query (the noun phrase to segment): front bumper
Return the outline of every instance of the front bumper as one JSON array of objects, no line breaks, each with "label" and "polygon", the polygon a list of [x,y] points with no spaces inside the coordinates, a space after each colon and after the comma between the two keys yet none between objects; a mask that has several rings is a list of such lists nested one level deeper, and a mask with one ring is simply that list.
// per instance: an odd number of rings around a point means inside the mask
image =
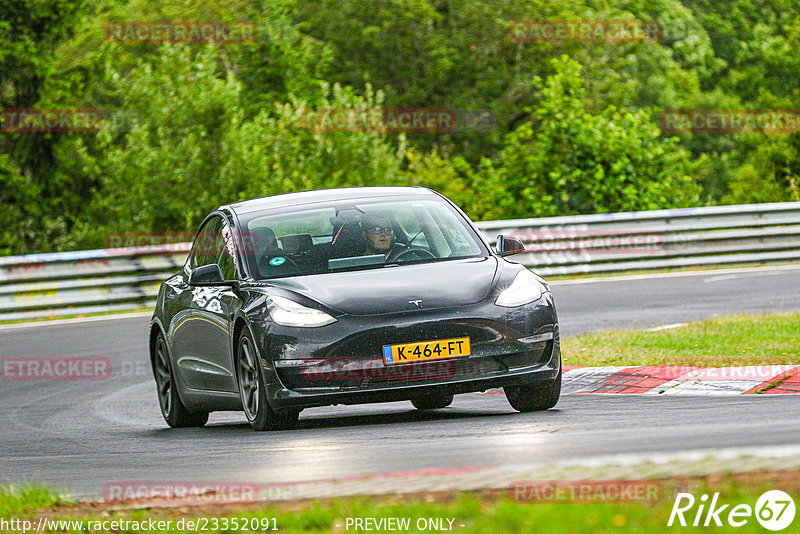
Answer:
[{"label": "front bumper", "polygon": [[[272,325],[264,334],[262,358],[265,374],[274,377],[268,383],[267,391],[272,407],[278,409],[405,400],[433,391],[444,394],[454,394],[482,391],[492,388],[556,379],[560,370],[560,348],[557,317],[551,294],[547,292],[536,302],[516,308],[501,308],[487,302],[446,310],[425,310],[365,317],[345,316],[329,326],[310,329],[283,328]],[[383,345],[454,338],[470,337],[472,353],[465,357],[431,360],[399,365],[384,365],[382,355]]]}]

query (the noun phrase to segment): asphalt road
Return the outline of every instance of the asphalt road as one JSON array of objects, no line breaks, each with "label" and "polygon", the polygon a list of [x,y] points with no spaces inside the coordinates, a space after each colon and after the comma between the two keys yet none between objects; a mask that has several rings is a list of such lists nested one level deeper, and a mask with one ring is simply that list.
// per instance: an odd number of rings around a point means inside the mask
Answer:
[{"label": "asphalt road", "polygon": [[570,336],[585,332],[625,328],[643,328],[699,320],[716,315],[740,313],[771,313],[800,309],[800,266],[707,271],[700,273],[684,273],[658,274],[604,279],[557,281],[552,284],[563,336]]},{"label": "asphalt road", "polygon": [[[146,363],[147,318],[139,317],[0,329],[0,356],[106,356],[115,372],[106,380],[64,381],[0,381],[0,483],[43,482],[79,497],[100,497],[106,483],[125,481],[241,481],[261,484],[353,476],[425,468],[504,464],[620,453],[640,453],[712,448],[796,444],[800,439],[797,397],[671,397],[566,395],[555,409],[544,413],[515,414],[502,396],[477,394],[458,396],[450,409],[430,414],[416,413],[408,402],[352,407],[319,408],[303,411],[297,431],[253,433],[239,413],[216,413],[206,429],[168,430],[159,413],[153,381]],[[553,285],[564,335],[610,328],[635,328],[695,320],[716,314],[800,309],[796,290],[800,269],[792,268],[589,282],[562,282]]]}]

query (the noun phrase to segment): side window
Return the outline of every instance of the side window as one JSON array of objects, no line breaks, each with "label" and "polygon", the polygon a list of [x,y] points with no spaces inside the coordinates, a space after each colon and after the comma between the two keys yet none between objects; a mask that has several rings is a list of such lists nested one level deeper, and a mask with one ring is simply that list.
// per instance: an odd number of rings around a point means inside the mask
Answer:
[{"label": "side window", "polygon": [[220,256],[221,248],[223,248],[222,235],[223,219],[220,217],[215,217],[206,222],[198,233],[193,244],[189,262],[190,268],[194,269],[201,266],[216,263]]},{"label": "side window", "polygon": [[220,254],[216,262],[219,266],[224,280],[236,280],[237,278],[234,257],[235,251],[233,237],[226,222],[221,229],[221,247]]}]

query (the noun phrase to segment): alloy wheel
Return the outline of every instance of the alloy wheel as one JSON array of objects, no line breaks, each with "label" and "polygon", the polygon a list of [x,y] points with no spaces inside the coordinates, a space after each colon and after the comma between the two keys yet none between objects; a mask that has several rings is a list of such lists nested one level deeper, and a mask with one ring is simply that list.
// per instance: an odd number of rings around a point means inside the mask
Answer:
[{"label": "alloy wheel", "polygon": [[172,398],[172,384],[168,353],[164,339],[159,337],[156,344],[155,375],[158,393],[160,407],[164,416],[167,417],[171,410]]},{"label": "alloy wheel", "polygon": [[239,384],[244,410],[248,420],[252,421],[257,417],[259,410],[259,401],[260,386],[257,373],[258,371],[256,360],[253,349],[248,338],[244,337],[241,341],[239,352],[238,363]]}]

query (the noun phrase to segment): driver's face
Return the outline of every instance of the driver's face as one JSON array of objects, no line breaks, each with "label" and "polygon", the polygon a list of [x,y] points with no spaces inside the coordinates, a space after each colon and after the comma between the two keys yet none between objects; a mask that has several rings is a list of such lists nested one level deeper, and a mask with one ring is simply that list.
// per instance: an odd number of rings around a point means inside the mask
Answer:
[{"label": "driver's face", "polygon": [[393,242],[392,219],[375,219],[368,222],[365,226],[364,231],[365,241],[370,250],[379,253],[387,253],[391,248]]}]

